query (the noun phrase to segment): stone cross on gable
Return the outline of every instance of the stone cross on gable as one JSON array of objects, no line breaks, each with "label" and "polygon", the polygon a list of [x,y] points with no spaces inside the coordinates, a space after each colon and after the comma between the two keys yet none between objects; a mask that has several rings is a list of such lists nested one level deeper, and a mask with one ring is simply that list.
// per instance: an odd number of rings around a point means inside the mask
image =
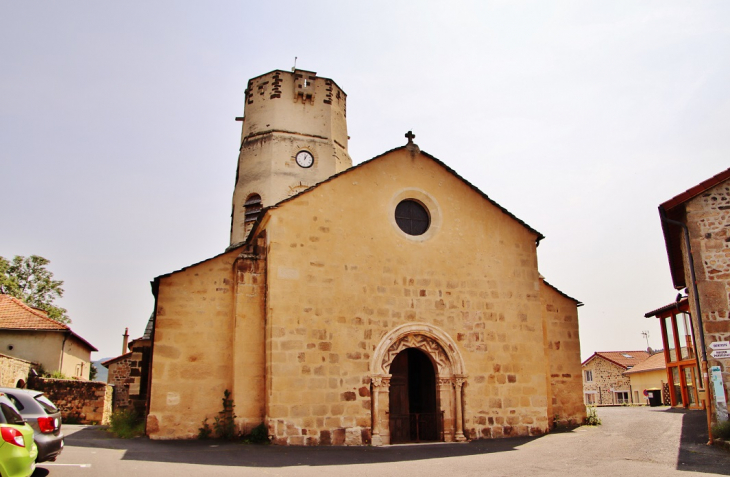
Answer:
[{"label": "stone cross on gable", "polygon": [[413,139],[417,136],[411,132],[413,131],[408,131],[405,135],[405,136],[408,140],[408,145],[413,144]]}]

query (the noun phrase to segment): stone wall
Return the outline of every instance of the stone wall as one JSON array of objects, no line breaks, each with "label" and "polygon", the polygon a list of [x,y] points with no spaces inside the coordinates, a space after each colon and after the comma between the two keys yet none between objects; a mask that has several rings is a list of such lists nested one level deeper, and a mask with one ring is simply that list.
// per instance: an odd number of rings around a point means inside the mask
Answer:
[{"label": "stone wall", "polygon": [[593,382],[584,382],[583,386],[584,392],[596,391],[597,395],[595,405],[611,405],[615,404],[613,391],[624,391],[629,392],[630,399],[632,399],[630,391],[630,377],[623,375],[626,369],[600,356],[596,356],[582,367],[583,373],[583,378],[585,381],[585,371],[592,371]]},{"label": "stone wall", "polygon": [[33,366],[31,362],[17,358],[0,354],[0,387],[18,387],[23,385],[27,382],[30,371]]},{"label": "stone wall", "polygon": [[586,416],[586,410],[582,397],[581,362],[575,357],[580,355],[580,347],[577,306],[574,300],[568,297],[548,283],[542,281],[540,293],[543,310],[543,323],[545,346],[546,365],[549,376],[549,398],[548,415],[553,425],[557,424],[570,426],[582,424]]},{"label": "stone wall", "polygon": [[[730,340],[730,180],[724,182],[686,203],[686,223],[689,229],[692,249],[695,256],[695,270],[700,298],[709,366],[721,366],[727,396],[730,393],[730,359],[715,359],[711,357],[709,346],[713,342]],[[693,298],[690,302],[692,315],[697,329],[696,312]],[[689,283],[688,267],[685,256],[685,275]],[[693,293],[691,286],[688,290]]]},{"label": "stone wall", "polygon": [[[158,302],[156,313],[152,365],[152,383],[149,413],[147,419],[147,434],[154,439],[195,438],[205,418],[211,422],[220,410],[224,391],[233,389],[233,346],[237,320],[234,316],[234,265],[241,250],[234,250],[159,279]],[[250,376],[244,368],[237,378],[245,382]],[[257,396],[263,390],[254,388],[248,392]],[[236,399],[236,414],[240,416],[238,400]],[[241,317],[240,321],[248,321],[249,317]]]},{"label": "stone wall", "polygon": [[149,346],[137,346],[130,352],[107,363],[108,373],[107,383],[114,385],[113,410],[132,409],[141,416],[146,416],[147,392],[147,372],[149,364]]},{"label": "stone wall", "polygon": [[115,362],[107,364],[108,373],[107,383],[114,386],[113,409],[115,410],[128,408],[130,404],[129,397],[129,386],[133,381],[130,375],[131,371],[131,353],[128,353],[122,357],[116,358]]},{"label": "stone wall", "polygon": [[68,380],[34,377],[29,384],[29,388],[44,392],[48,397],[61,411],[63,421],[68,423],[108,425],[112,410],[112,386],[105,383],[74,380]]}]

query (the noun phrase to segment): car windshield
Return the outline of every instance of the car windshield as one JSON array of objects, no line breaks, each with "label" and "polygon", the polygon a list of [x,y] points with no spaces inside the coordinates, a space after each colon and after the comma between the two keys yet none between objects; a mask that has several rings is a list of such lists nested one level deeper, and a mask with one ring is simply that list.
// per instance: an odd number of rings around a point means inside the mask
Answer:
[{"label": "car windshield", "polygon": [[58,410],[52,402],[42,394],[38,394],[40,395],[35,396],[35,400],[41,404],[45,411],[49,414],[57,412]]},{"label": "car windshield", "polygon": [[12,407],[9,405],[4,403],[0,403],[0,410],[4,416],[5,420],[8,424],[23,425],[24,421],[20,414]]}]

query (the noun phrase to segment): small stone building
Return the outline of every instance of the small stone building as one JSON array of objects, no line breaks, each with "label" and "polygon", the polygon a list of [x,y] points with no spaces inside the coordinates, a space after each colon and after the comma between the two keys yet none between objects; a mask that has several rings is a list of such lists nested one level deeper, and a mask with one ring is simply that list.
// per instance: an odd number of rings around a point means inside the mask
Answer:
[{"label": "small stone building", "polygon": [[221,398],[230,390],[241,431],[264,422],[277,445],[380,445],[400,442],[445,441],[544,434],[557,414],[565,422],[580,423],[584,420],[577,307],[581,304],[544,280],[537,270],[537,248],[543,236],[457,174],[442,161],[420,150],[408,133],[408,143],[352,168],[348,152],[344,92],[331,80],[300,70],[271,72],[249,81],[233,207],[230,247],[219,255],[154,279],[155,309],[150,407],[146,429],[152,439],[195,438],[204,419],[211,421],[221,410]]},{"label": "small stone building", "polygon": [[650,354],[645,351],[614,351],[610,352],[596,352],[582,363],[584,400],[587,405],[618,405],[635,403],[630,380],[624,373],[648,358]]},{"label": "small stone building", "polygon": [[108,369],[107,383],[114,386],[113,405],[114,411],[121,410],[133,410],[140,416],[146,416],[148,404],[149,375],[151,355],[151,343],[152,322],[151,318],[143,336],[128,343],[127,329],[124,334],[123,351],[128,351],[119,356],[100,363]]}]

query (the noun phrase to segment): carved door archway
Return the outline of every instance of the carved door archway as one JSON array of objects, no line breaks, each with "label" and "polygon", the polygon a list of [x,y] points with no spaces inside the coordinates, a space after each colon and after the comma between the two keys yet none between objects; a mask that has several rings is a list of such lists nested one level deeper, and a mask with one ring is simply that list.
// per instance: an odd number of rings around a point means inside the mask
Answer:
[{"label": "carved door archway", "polygon": [[371,429],[373,445],[386,445],[391,443],[390,434],[390,418],[389,414],[390,404],[391,365],[397,356],[406,349],[414,348],[424,353],[431,362],[435,371],[435,379],[437,411],[442,414],[442,427],[443,441],[466,441],[463,431],[463,401],[462,388],[466,378],[463,360],[454,341],[442,330],[434,326],[422,323],[414,323],[397,327],[382,338],[371,359]]}]

